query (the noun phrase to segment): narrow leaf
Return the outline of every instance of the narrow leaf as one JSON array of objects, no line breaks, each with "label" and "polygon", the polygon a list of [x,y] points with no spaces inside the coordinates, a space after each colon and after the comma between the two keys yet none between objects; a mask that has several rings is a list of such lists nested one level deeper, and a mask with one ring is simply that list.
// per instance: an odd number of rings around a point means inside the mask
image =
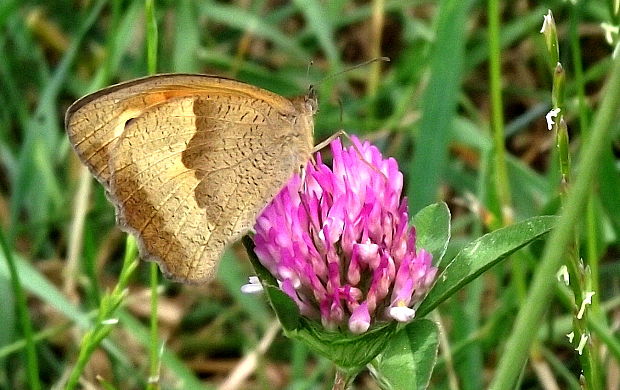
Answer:
[{"label": "narrow leaf", "polygon": [[302,318],[300,320],[300,326],[296,331],[287,333],[288,336],[303,341],[309,348],[327,358],[333,362],[338,366],[346,370],[352,370],[361,369],[385,349],[386,346],[395,333],[396,327],[394,323],[389,325],[372,329],[360,335],[355,335],[347,332],[333,331],[328,331],[319,323]]},{"label": "narrow leaf", "polygon": [[265,22],[264,18],[241,8],[222,4],[214,2],[206,2],[201,3],[202,11],[202,15],[212,21],[220,23],[229,27],[249,32],[255,36],[265,38],[292,56],[299,60],[306,61],[310,56],[304,49],[299,46],[294,38],[282,32],[277,28],[270,24]]},{"label": "narrow leaf", "polygon": [[409,191],[410,207],[414,210],[419,210],[437,198],[438,189],[448,162],[448,148],[451,134],[449,130],[456,112],[461,86],[463,65],[465,58],[465,48],[466,22],[468,13],[474,1],[450,0],[441,0],[437,8],[436,33],[430,56],[430,77],[422,98],[422,116],[419,126],[419,134],[416,139],[416,144],[425,146],[417,149],[413,159],[409,165]]},{"label": "narrow leaf", "polygon": [[426,389],[436,362],[438,346],[438,330],[436,324],[430,320],[420,319],[412,322],[394,336],[386,348],[372,363],[369,368],[383,389],[415,389],[419,390]]},{"label": "narrow leaf", "polygon": [[556,216],[537,216],[489,233],[474,241],[461,250],[439,275],[435,284],[418,309],[417,316],[422,317],[427,314],[442,302],[448,298],[465,285],[491,267],[515,251],[548,233],[554,226],[557,220]]},{"label": "narrow leaf", "polygon": [[424,249],[432,254],[434,264],[439,264],[446,251],[450,237],[450,212],[445,202],[440,202],[428,206],[419,211],[413,218],[412,223],[416,229],[416,248],[420,249]]}]

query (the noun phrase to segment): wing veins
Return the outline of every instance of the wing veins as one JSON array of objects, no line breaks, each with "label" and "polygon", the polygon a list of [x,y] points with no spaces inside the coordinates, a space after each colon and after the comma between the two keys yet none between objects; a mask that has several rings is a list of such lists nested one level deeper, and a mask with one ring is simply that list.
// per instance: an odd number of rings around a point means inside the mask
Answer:
[{"label": "wing veins", "polygon": [[[143,169],[132,176],[132,179],[141,174],[145,172],[152,167],[161,163],[171,158],[175,157],[184,152],[185,151],[176,152],[165,157],[149,165]],[[234,168],[234,165],[221,168],[217,168],[210,171],[208,173],[221,171],[221,170]],[[128,195],[130,197],[138,191],[142,189],[148,182],[144,182],[140,187],[136,188],[133,192]],[[114,171],[113,173],[123,170],[131,166],[133,164],[128,164]],[[250,159],[250,156],[240,159],[238,165],[242,162],[245,162]],[[262,151],[266,150],[269,145],[258,150]],[[196,171],[188,168],[187,171]],[[122,201],[124,202],[130,198],[127,198]],[[201,145],[195,145],[196,147]]]}]

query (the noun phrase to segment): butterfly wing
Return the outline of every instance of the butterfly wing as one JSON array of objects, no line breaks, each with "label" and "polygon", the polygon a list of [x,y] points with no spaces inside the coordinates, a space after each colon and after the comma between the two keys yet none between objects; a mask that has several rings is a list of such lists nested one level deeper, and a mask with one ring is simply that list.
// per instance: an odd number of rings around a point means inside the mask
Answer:
[{"label": "butterfly wing", "polygon": [[105,187],[116,208],[120,226],[138,237],[142,256],[159,263],[164,273],[173,279],[189,282],[201,282],[211,278],[218,260],[227,245],[249,230],[257,215],[299,167],[305,165],[312,148],[312,112],[305,111],[287,99],[264,90],[232,80],[209,76],[189,75],[166,75],[147,78],[112,87],[89,98],[68,113],[67,127],[70,138],[78,154]]}]

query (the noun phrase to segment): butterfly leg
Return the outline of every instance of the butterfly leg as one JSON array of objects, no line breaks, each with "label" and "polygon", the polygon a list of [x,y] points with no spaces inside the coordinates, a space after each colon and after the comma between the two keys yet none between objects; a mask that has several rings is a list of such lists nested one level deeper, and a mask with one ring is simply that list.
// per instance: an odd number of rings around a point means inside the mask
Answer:
[{"label": "butterfly leg", "polygon": [[314,146],[312,153],[313,154],[321,150],[331,143],[333,140],[341,136],[343,136],[350,140],[350,136],[347,134],[345,130],[341,129],[340,129],[325,140]]},{"label": "butterfly leg", "polygon": [[[312,152],[313,154],[318,151],[324,148],[329,144],[335,139],[342,136],[348,139],[351,143],[351,145],[360,159],[366,163],[372,169],[383,176],[387,179],[387,177],[370,162],[367,161],[357,146],[352,140],[351,136],[350,136],[345,130],[341,129],[323,141],[318,144],[314,147]],[[315,163],[313,156],[312,158],[312,162]]]}]

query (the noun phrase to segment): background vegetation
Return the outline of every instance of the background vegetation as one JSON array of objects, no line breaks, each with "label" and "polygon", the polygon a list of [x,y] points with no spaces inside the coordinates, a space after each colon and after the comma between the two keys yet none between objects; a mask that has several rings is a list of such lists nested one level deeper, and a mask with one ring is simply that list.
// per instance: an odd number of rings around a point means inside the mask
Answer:
[{"label": "background vegetation", "polygon": [[[252,1],[167,0],[154,3],[158,32],[157,72],[200,72],[233,77],[287,96],[303,95],[311,83],[373,57],[390,56],[390,63],[376,63],[327,79],[318,85],[320,104],[315,133],[317,143],[341,128],[372,140],[387,154],[397,158],[403,171],[412,214],[424,206],[443,198],[452,209],[452,253],[484,232],[530,216],[556,213],[562,188],[555,133],[547,130],[545,115],[552,107],[553,62],[539,33],[546,10],[552,8],[558,27],[560,58],[566,74],[564,117],[568,126],[573,175],[579,176],[580,162],[594,157],[580,153],[598,107],[619,33],[612,31],[607,41],[601,23],[618,26],[619,17],[613,0],[567,1],[376,0],[371,2],[338,0]],[[102,296],[116,285],[123,260],[125,238],[114,225],[114,211],[99,185],[82,169],[63,131],[63,114],[73,100],[103,86],[147,74],[145,1],[97,0],[5,0],[0,3],[0,225],[2,229],[0,259],[0,389],[49,388],[63,382],[79,356],[79,342],[96,315]],[[328,389],[334,373],[330,363],[276,333],[273,315],[262,297],[242,295],[239,290],[251,270],[242,247],[236,245],[223,257],[216,281],[200,287],[160,281],[158,309],[159,341],[149,338],[149,267],[142,263],[129,283],[129,291],[108,336],[89,361],[81,383],[86,388],[144,388],[159,367],[148,354],[162,342],[160,388],[210,388],[223,384],[240,364],[252,373],[238,388],[257,389]],[[439,361],[430,386],[434,389],[482,389],[493,379],[518,312],[528,312],[522,304],[540,263],[542,243],[519,253],[481,277],[444,305],[431,317],[444,328]],[[601,389],[620,389],[620,193],[620,121],[612,122],[586,206],[579,210],[579,256],[589,267],[580,274],[582,291],[595,291],[587,330],[591,336],[592,365],[586,372],[599,378]],[[563,284],[548,284],[555,290],[546,314],[531,332],[537,336],[518,388],[527,389],[578,389],[583,362],[566,337],[580,303]],[[359,389],[375,389],[367,374],[356,381]],[[25,297],[9,271],[13,264]]]}]

